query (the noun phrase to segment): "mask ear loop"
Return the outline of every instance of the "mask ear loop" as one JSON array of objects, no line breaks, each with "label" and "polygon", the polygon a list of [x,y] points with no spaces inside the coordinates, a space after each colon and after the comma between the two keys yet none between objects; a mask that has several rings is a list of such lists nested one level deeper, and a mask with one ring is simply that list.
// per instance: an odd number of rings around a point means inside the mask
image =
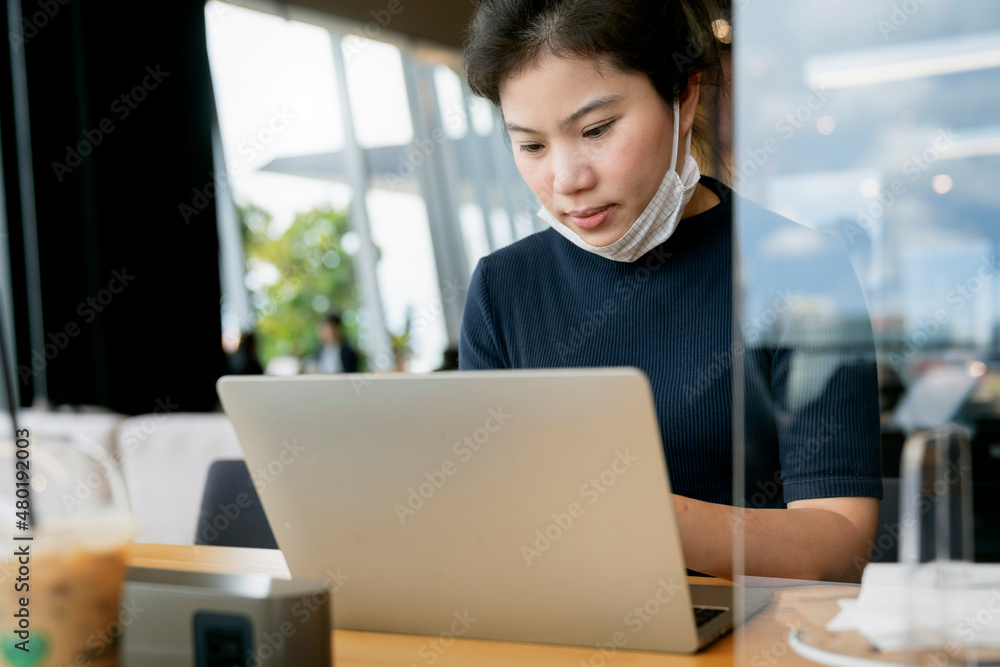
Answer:
[{"label": "mask ear loop", "polygon": [[672,153],[670,171],[676,171],[679,136],[679,102],[677,98],[675,98],[673,104],[673,130]]}]

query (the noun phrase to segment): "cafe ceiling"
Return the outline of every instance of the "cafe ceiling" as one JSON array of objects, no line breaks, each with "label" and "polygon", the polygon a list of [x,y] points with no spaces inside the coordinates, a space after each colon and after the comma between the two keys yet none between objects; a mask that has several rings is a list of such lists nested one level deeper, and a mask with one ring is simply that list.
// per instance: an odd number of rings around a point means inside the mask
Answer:
[{"label": "cafe ceiling", "polygon": [[474,11],[474,0],[283,0],[284,3],[337,16],[363,25],[375,20],[388,21],[387,29],[458,50],[462,47],[464,33]]},{"label": "cafe ceiling", "polygon": [[[458,51],[462,48],[465,32],[479,0],[276,0],[280,4],[303,8],[342,18],[357,23],[358,34],[362,34],[365,26],[374,21],[387,22],[384,27],[394,32],[407,35]],[[708,5],[712,14],[728,18],[731,14],[731,0],[697,0]],[[240,0],[224,0],[231,2]]]}]

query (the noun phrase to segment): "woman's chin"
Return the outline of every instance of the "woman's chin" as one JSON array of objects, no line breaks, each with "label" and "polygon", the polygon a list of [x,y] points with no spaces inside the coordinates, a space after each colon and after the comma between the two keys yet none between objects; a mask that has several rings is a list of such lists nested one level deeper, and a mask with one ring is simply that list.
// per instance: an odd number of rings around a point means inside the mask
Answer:
[{"label": "woman's chin", "polygon": [[599,229],[585,230],[577,228],[572,228],[575,233],[584,241],[590,245],[596,247],[605,247],[610,245],[621,239],[625,234],[619,230],[597,228]]}]

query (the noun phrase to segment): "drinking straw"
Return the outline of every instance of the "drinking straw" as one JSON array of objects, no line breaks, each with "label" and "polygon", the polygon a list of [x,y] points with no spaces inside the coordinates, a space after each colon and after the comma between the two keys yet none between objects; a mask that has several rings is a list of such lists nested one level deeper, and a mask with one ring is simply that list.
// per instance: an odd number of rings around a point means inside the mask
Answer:
[{"label": "drinking straw", "polygon": [[[15,440],[19,431],[19,426],[12,375],[14,370],[9,364],[9,360],[6,339],[6,324],[4,318],[5,311],[2,292],[0,294],[0,366],[3,372],[3,379],[7,397],[7,403]],[[30,490],[30,486],[26,488],[28,495],[28,523],[32,525]]]}]

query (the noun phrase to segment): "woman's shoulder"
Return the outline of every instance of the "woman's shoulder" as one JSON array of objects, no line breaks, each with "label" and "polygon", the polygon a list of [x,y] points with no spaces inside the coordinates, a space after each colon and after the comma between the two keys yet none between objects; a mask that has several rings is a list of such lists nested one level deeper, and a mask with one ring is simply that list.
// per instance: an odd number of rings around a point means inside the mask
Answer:
[{"label": "woman's shoulder", "polygon": [[766,338],[780,331],[784,345],[811,346],[871,338],[866,299],[845,243],[830,227],[818,229],[799,223],[740,196],[734,196],[735,228],[743,276],[744,310],[748,322],[775,320],[774,315],[780,310],[780,326],[769,332],[763,332]]},{"label": "woman's shoulder", "polygon": [[839,247],[839,243],[834,235],[813,229],[765,207],[751,199],[739,193],[727,184],[714,178],[703,175],[700,182],[714,193],[719,198],[719,204],[709,212],[721,214],[731,222],[737,225],[738,236],[743,244],[754,242],[775,234],[796,235],[800,241],[810,239],[813,245],[821,240],[830,248]]},{"label": "woman's shoulder", "polygon": [[841,239],[828,229],[820,230],[810,227],[771,210],[723,185],[722,196],[731,200],[732,215],[736,233],[743,251],[759,251],[766,255],[791,257],[797,255],[809,255],[819,251],[838,254],[846,254],[846,249]]}]

